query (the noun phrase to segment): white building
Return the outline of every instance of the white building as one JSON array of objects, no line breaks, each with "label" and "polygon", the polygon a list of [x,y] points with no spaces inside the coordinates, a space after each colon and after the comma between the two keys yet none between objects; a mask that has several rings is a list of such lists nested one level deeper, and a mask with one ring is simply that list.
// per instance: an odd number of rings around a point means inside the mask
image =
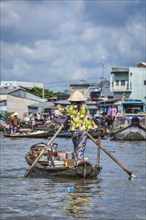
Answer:
[{"label": "white building", "polygon": [[0,86],[0,88],[14,88],[14,89],[21,86],[24,87],[31,88],[36,87],[43,88],[43,83],[29,82],[15,81],[1,81]]},{"label": "white building", "polygon": [[13,112],[18,112],[21,119],[24,115],[24,114],[28,112],[28,106],[30,105],[37,104],[42,102],[46,102],[46,99],[43,99],[37,96],[25,91],[24,89],[20,88],[13,89],[11,88],[0,88],[0,111]]},{"label": "white building", "polygon": [[110,89],[113,93],[115,98],[121,98],[125,93],[125,97],[127,98],[144,101],[143,102],[146,104],[146,62],[142,62],[133,67],[125,68],[119,68],[113,67],[111,72]]}]

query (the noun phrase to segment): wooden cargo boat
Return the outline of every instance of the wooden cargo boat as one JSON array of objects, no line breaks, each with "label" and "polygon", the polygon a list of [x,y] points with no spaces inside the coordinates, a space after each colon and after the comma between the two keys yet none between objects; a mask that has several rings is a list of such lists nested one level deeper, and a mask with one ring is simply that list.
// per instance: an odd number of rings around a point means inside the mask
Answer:
[{"label": "wooden cargo boat", "polygon": [[[94,165],[87,161],[86,160],[77,165],[74,160],[70,158],[70,159],[67,158],[57,159],[58,152],[56,152],[55,156],[50,156],[52,153],[50,155],[50,151],[45,151],[43,155],[37,162],[33,167],[30,176],[34,177],[45,178],[55,177],[70,178],[95,178],[100,173],[101,167],[96,164]],[[26,153],[25,158],[27,162],[30,166],[32,165],[36,158],[44,147],[44,144],[39,143],[41,144],[33,145],[30,149],[30,151]],[[45,157],[45,160],[40,159]],[[46,154],[49,154],[48,158]]]}]

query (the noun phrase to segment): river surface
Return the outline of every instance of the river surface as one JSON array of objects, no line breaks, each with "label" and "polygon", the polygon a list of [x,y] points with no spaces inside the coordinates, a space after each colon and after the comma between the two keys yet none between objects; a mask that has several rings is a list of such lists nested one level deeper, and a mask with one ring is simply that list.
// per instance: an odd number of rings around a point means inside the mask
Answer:
[{"label": "river surface", "polygon": [[[110,139],[102,140],[101,144],[136,176],[136,178],[130,180],[127,173],[107,155],[102,150],[101,155],[101,163],[102,169],[100,174],[96,179],[86,180],[57,179],[25,178],[23,176],[29,167],[24,158],[26,153],[33,144],[41,142],[47,143],[50,139],[30,139],[26,138],[18,139],[12,139],[3,137],[3,133],[0,133],[1,149],[0,155],[1,173],[0,183],[1,187],[1,201],[0,220],[39,220],[64,219],[109,220],[146,220],[146,146],[146,142],[126,142],[110,141]],[[86,149],[86,156],[91,161],[96,163],[97,155],[97,146],[88,138]],[[65,150],[72,151],[72,143],[70,138],[56,138],[55,142],[59,144],[59,150]]]}]

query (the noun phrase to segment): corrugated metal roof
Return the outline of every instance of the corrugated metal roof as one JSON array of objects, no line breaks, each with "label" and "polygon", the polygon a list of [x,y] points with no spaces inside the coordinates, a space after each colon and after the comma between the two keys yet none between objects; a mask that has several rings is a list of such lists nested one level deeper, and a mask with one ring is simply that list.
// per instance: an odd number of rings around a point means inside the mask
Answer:
[{"label": "corrugated metal roof", "polygon": [[32,105],[27,106],[31,108],[32,107],[36,107],[49,108],[53,108],[54,107],[54,103],[52,102],[45,102],[41,103],[36,103]]},{"label": "corrugated metal roof", "polygon": [[48,99],[44,99],[33,94],[25,91],[24,89],[20,88],[15,89],[11,89],[7,88],[9,89],[0,88],[0,94],[7,94],[18,97],[23,98],[24,98],[37,101],[40,102],[46,102],[47,100]]},{"label": "corrugated metal roof", "polygon": [[124,73],[129,71],[129,68],[122,68],[112,67],[112,69],[111,73],[115,73],[119,72],[117,73],[122,72],[120,73],[124,72]]},{"label": "corrugated metal roof", "polygon": [[146,67],[146,62],[141,62],[139,63],[134,67]]},{"label": "corrugated metal roof", "polygon": [[131,100],[129,100],[121,103],[124,105],[127,105],[125,104],[130,105],[128,104],[133,105],[145,105],[145,103],[141,101]]},{"label": "corrugated metal roof", "polygon": [[102,89],[100,88],[90,88],[90,92],[101,92]]},{"label": "corrugated metal roof", "polygon": [[15,91],[19,90],[21,88],[14,88],[16,89],[12,88],[0,88],[0,94],[8,94]]},{"label": "corrugated metal roof", "polygon": [[70,105],[71,103],[67,100],[61,100],[59,101],[55,101],[54,103],[55,105],[59,104],[64,105]]},{"label": "corrugated metal roof", "polygon": [[82,83],[71,83],[70,86],[77,86],[75,87],[81,86],[85,87],[94,86],[98,84],[96,83],[86,83],[80,82]]}]

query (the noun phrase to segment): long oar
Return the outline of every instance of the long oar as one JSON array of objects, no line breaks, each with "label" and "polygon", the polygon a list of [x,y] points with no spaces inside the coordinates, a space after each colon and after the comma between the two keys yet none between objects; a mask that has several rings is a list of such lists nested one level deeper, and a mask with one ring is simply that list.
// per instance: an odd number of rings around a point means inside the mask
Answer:
[{"label": "long oar", "polygon": [[131,177],[135,177],[135,175],[131,173],[133,172],[130,171],[117,159],[108,151],[102,146],[100,145],[98,145],[97,141],[87,132],[86,133],[95,144],[99,146],[98,147],[99,147],[110,157],[125,171],[130,177],[131,179]]},{"label": "long oar", "polygon": [[51,146],[50,145],[54,140],[62,129],[63,129],[64,125],[63,123],[51,139],[48,143],[47,145],[46,143],[46,145],[40,153],[39,156],[38,156],[30,167],[28,171],[24,174],[24,177],[27,177],[32,169],[33,169],[34,165],[36,164],[39,159],[43,154],[47,148],[47,147]]}]

